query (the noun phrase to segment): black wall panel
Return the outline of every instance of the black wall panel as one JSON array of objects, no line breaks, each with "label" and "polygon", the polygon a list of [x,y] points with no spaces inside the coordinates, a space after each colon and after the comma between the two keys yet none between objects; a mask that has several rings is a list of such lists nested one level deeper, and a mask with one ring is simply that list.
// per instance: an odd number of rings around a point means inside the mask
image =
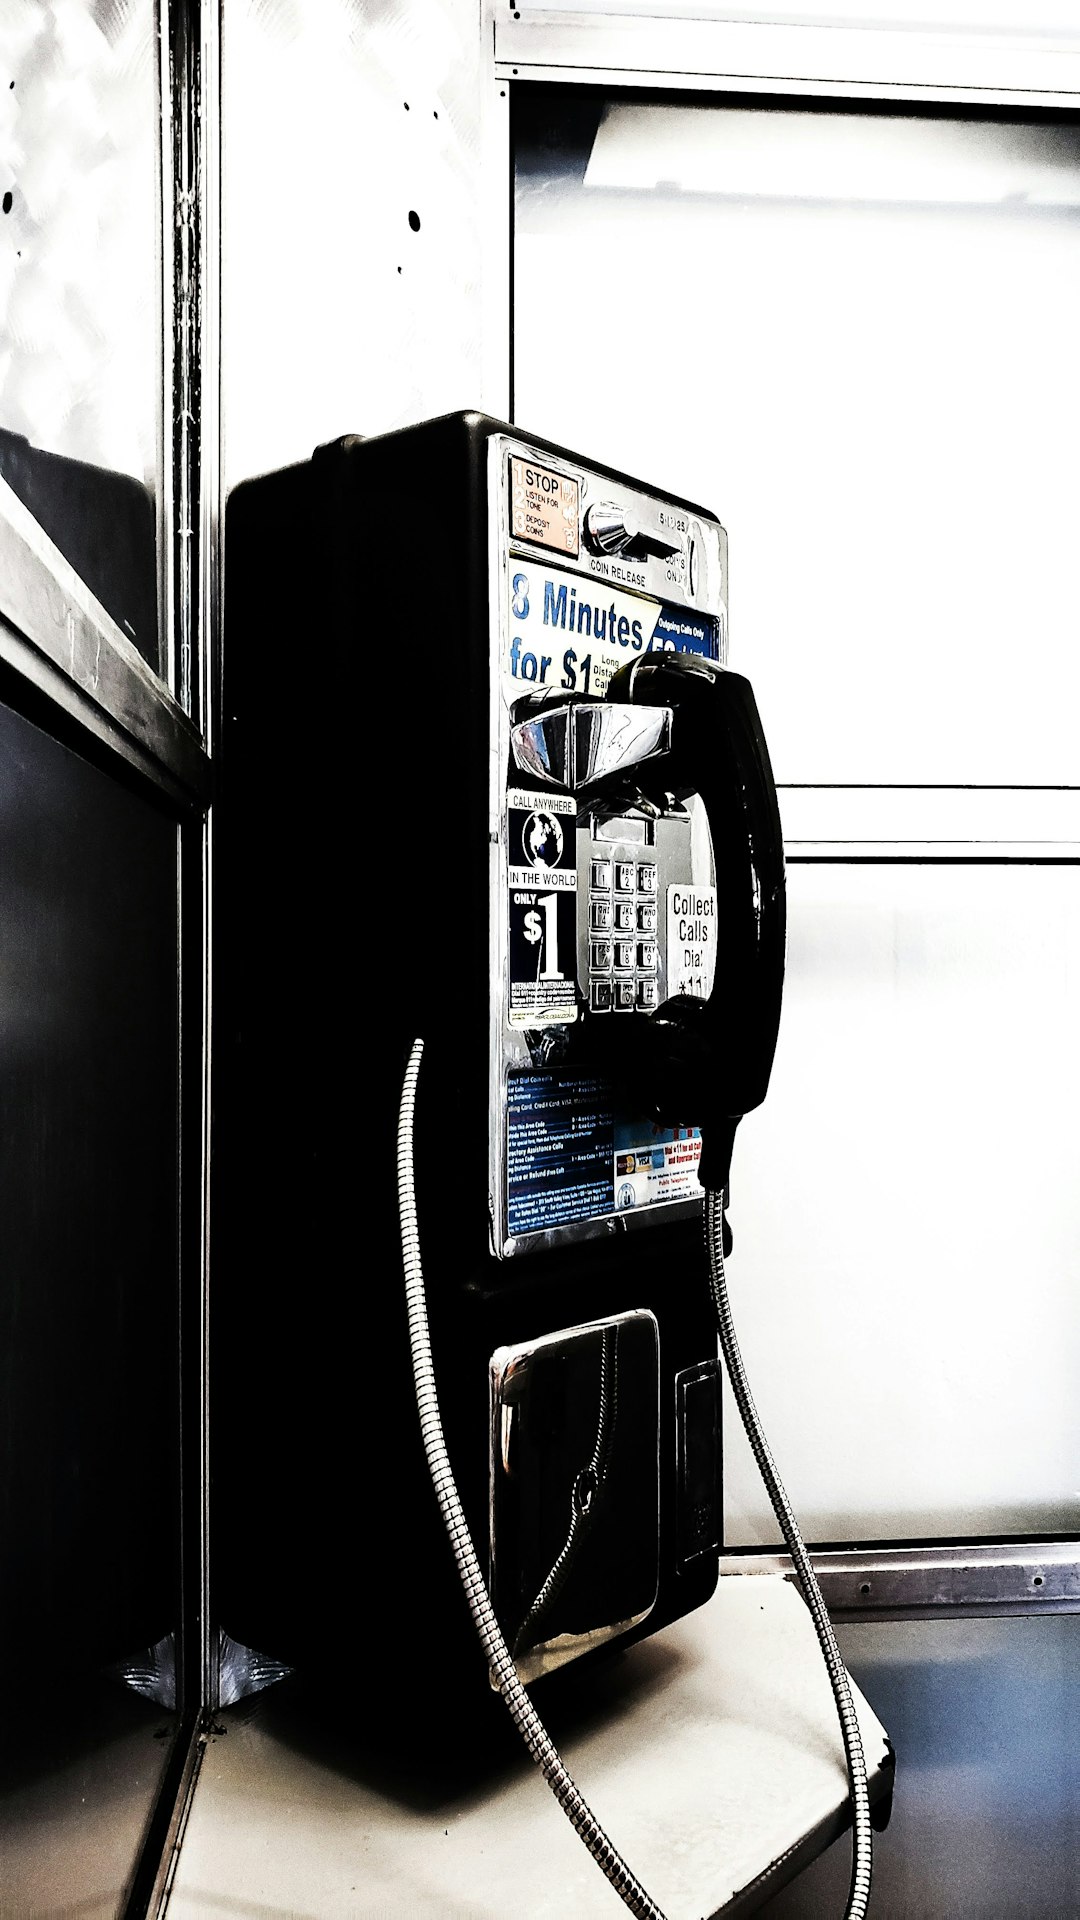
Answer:
[{"label": "black wall panel", "polygon": [[177,1288],[177,872],[175,823],[130,788],[122,786],[0,705],[0,1538],[4,1543],[1,1629],[8,1662],[31,1689],[70,1670],[122,1659],[177,1629],[179,1607],[178,1295]]}]

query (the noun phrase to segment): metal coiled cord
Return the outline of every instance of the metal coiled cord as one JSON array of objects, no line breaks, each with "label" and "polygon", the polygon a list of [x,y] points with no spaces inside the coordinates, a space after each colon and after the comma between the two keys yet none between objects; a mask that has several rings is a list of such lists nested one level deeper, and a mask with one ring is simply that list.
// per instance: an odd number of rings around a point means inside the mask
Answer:
[{"label": "metal coiled cord", "polygon": [[613,1846],[580,1793],[530,1701],[498,1625],[460,1501],[445,1447],[435,1383],[420,1253],[413,1173],[413,1135],[416,1086],[424,1042],[418,1039],[413,1044],[404,1080],[398,1126],[397,1179],[411,1355],[424,1451],[438,1503],[467,1600],[493,1678],[530,1753],[574,1829],[630,1911],[644,1920],[666,1920],[662,1910],[655,1904]]},{"label": "metal coiled cord", "polygon": [[[665,1916],[623,1860],[586,1803],[532,1705],[498,1625],[460,1501],[445,1446],[435,1381],[420,1251],[413,1167],[414,1112],[423,1040],[414,1041],[403,1082],[397,1141],[397,1185],[412,1367],[425,1457],[471,1615],[490,1671],[529,1752],[571,1824],[629,1910],[643,1920],[665,1920]],[[722,1354],[744,1428],[786,1543],[824,1656],[839,1714],[851,1786],[854,1836],[852,1876],[845,1920],[864,1920],[869,1900],[872,1843],[866,1771],[859,1728],[847,1676],[818,1584],[754,1407],[733,1326],[727,1292],[723,1253],[721,1196],[711,1192],[706,1195],[705,1228],[712,1293]]]},{"label": "metal coiled cord", "polygon": [[724,1363],[742,1422],[790,1555],[802,1595],[811,1614],[836,1701],[847,1760],[853,1808],[853,1859],[846,1920],[863,1920],[868,1908],[871,1877],[872,1838],[866,1770],[859,1727],[848,1679],[822,1595],[787,1496],[779,1478],[751,1396],[734,1329],[727,1291],[723,1249],[722,1195],[709,1191],[706,1196],[705,1229],[709,1260],[710,1283]]}]

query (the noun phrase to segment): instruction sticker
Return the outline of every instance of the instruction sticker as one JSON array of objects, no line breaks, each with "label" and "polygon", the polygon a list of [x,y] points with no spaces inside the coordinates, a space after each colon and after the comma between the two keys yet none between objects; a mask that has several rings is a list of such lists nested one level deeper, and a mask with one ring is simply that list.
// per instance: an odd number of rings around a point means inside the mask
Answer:
[{"label": "instruction sticker", "polygon": [[551,548],[569,557],[577,558],[579,551],[579,523],[580,489],[578,481],[566,475],[512,455],[510,461],[510,502],[511,528],[513,536]]},{"label": "instruction sticker", "polygon": [[507,1133],[508,1229],[511,1236],[569,1226],[634,1210],[646,1210],[672,1202],[700,1201],[701,1189],[697,1171],[702,1147],[699,1128],[666,1128],[648,1119],[618,1115],[613,1089],[602,1076],[564,1068],[513,1072],[508,1077],[506,1100]]},{"label": "instruction sticker", "polygon": [[576,851],[576,804],[570,796],[511,789],[507,796],[507,828],[509,1019],[511,1026],[532,1027],[575,1021],[578,1015],[576,984],[577,888]]},{"label": "instruction sticker", "polygon": [[507,1121],[508,1232],[515,1236],[606,1216],[613,1211],[612,1173],[614,1125],[610,1089],[601,1078],[583,1072],[517,1072],[509,1075],[506,1107]]},{"label": "instruction sticker", "polygon": [[715,974],[717,947],[717,889],[684,885],[670,885],[667,897],[667,990],[670,995],[682,993],[704,998],[711,993]]}]

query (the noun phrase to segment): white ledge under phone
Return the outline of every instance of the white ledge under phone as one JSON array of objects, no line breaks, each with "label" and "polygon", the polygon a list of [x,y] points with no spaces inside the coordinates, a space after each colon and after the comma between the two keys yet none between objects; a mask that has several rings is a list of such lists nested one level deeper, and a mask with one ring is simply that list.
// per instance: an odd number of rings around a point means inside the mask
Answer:
[{"label": "white ledge under phone", "polygon": [[[621,1654],[617,1688],[605,1687],[602,1667],[582,1680],[578,1718],[560,1731],[560,1750],[610,1835],[673,1920],[749,1915],[847,1827],[849,1791],[836,1709],[808,1611],[796,1590],[778,1574],[722,1580],[708,1605]],[[173,1884],[168,1920],[203,1920],[208,1910],[317,1912],[325,1920],[361,1912],[433,1920],[466,1911],[472,1920],[603,1919],[624,1909],[567,1822],[524,1750],[507,1771],[443,1804],[419,1806],[349,1767],[341,1752],[294,1744],[273,1687],[221,1713],[206,1748]],[[881,1722],[854,1687],[872,1801],[884,1807],[892,1786],[892,1752]]]}]

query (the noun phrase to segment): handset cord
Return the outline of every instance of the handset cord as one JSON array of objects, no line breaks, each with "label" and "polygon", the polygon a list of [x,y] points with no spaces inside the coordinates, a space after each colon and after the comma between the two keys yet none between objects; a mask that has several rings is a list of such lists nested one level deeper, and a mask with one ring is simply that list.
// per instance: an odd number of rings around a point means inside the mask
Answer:
[{"label": "handset cord", "polygon": [[537,1714],[518,1675],[512,1655],[501,1633],[465,1518],[445,1446],[434,1375],[420,1249],[413,1172],[413,1134],[416,1086],[424,1042],[418,1038],[413,1044],[404,1079],[398,1127],[397,1180],[410,1345],[423,1445],[432,1482],[465,1595],[492,1677],[532,1757],[569,1821],[627,1907],[642,1920],[665,1920],[665,1916],[622,1859],[586,1803]]},{"label": "handset cord", "polygon": [[860,1731],[849,1682],[821,1591],[784,1487],[781,1482],[752,1399],[733,1324],[727,1289],[723,1247],[723,1206],[721,1193],[710,1191],[706,1194],[705,1231],[709,1262],[709,1280],[723,1361],[744,1429],[792,1561],[799,1588],[810,1613],[829,1676],[841,1726],[851,1793],[853,1821],[852,1871],[845,1920],[862,1920],[868,1910],[872,1864],[872,1838],[867,1777]]},{"label": "handset cord", "polygon": [[[424,1044],[418,1037],[412,1046],[403,1081],[397,1139],[397,1186],[411,1358],[423,1447],[435,1494],[473,1622],[494,1681],[529,1752],[570,1823],[628,1909],[643,1920],[665,1920],[665,1916],[624,1861],[587,1804],[533,1707],[500,1629],[467,1524],[445,1446],[432,1357],[415,1196],[413,1143],[416,1090]],[[826,1657],[841,1718],[855,1810],[855,1863],[847,1920],[863,1920],[869,1893],[869,1819],[863,1837],[860,1801],[865,1801],[866,1781],[859,1734],[846,1677],[820,1593],[753,1408],[733,1331],[727,1299],[722,1250],[722,1215],[719,1196],[708,1196],[706,1230],[710,1253],[710,1279],[722,1348],[741,1415],[800,1580],[823,1650],[826,1646],[819,1615],[832,1650]]]}]

